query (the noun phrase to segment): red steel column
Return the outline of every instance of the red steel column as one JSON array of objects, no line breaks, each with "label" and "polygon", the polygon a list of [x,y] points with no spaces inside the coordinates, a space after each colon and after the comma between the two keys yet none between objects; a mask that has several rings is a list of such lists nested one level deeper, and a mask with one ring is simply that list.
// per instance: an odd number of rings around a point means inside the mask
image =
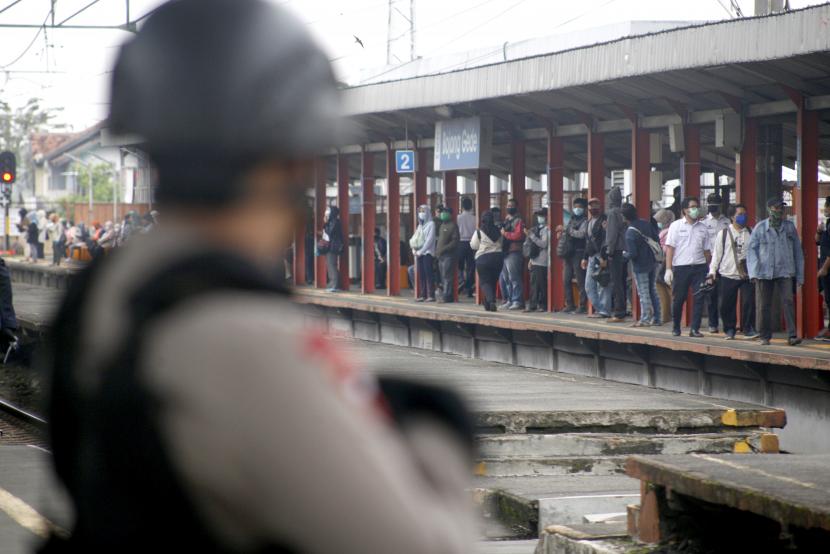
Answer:
[{"label": "red steel column", "polygon": [[798,335],[802,337],[815,337],[820,329],[821,317],[821,305],[818,295],[817,268],[818,251],[814,238],[817,230],[819,129],[817,112],[805,110],[803,98],[799,107],[797,119],[798,147],[798,164],[800,195],[797,218],[804,256],[804,286],[798,289],[796,308]]},{"label": "red steel column", "polygon": [[685,134],[684,174],[684,194],[686,197],[693,196],[699,198],[700,194],[701,161],[700,146],[700,128],[690,125],[684,126]]},{"label": "red steel column", "polygon": [[564,224],[564,143],[562,138],[553,135],[552,131],[548,129],[547,159],[548,197],[549,201],[548,210],[548,225],[550,240],[548,249],[550,262],[548,276],[548,311],[561,311],[564,307],[564,286],[563,282],[564,268],[563,260],[554,254],[555,234],[554,230],[557,225]]},{"label": "red steel column", "polygon": [[[632,163],[632,203],[636,206],[638,216],[647,221],[651,217],[650,194],[650,135],[647,130],[639,128],[635,125],[632,129],[631,139],[632,149],[631,157]],[[632,289],[630,293],[634,319],[638,321],[641,316],[639,298],[634,280],[632,278]]]},{"label": "red steel column", "polygon": [[304,286],[306,283],[306,266],[305,261],[306,255],[305,242],[307,222],[305,212],[301,219],[296,225],[294,235],[294,245],[292,271],[293,278],[295,286]]},{"label": "red steel column", "polygon": [[[700,194],[701,161],[700,150],[700,131],[698,127],[688,125],[684,126],[685,139],[684,168],[684,181],[683,192],[685,197],[693,196],[699,198]],[[685,320],[686,325],[690,325],[692,316],[693,295],[690,293],[684,306]]]},{"label": "red steel column", "polygon": [[362,293],[367,294],[374,292],[375,286],[374,241],[374,231],[376,224],[376,203],[374,189],[374,155],[364,150],[361,155],[362,219],[362,254],[361,289]]},{"label": "red steel column", "polygon": [[[525,177],[526,177],[526,145],[524,141],[518,140],[513,142],[512,155],[512,171],[511,175],[512,189],[512,195],[518,206],[519,214],[526,226],[530,224],[530,217],[527,200]],[[525,302],[529,297],[529,274],[527,270],[526,264],[523,263],[523,298]]]},{"label": "red steel column", "polygon": [[[476,214],[478,225],[480,225],[482,216],[484,212],[490,210],[490,176],[491,174],[489,169],[478,169],[476,177]],[[478,273],[476,271],[476,303],[483,304],[484,295],[479,283]]]},{"label": "red steel column", "polygon": [[[414,178],[414,203],[412,216],[413,218],[413,232],[419,224],[418,211],[418,207],[427,203],[427,171],[428,153],[426,149],[419,149],[417,152],[417,159],[416,172]],[[419,291],[417,265],[415,262],[413,252],[413,263],[415,263],[414,281],[413,286],[414,297],[418,299]]]},{"label": "red steel column", "polygon": [[595,197],[599,198],[604,209],[605,193],[605,175],[604,152],[604,139],[603,135],[589,131],[588,138],[588,163],[589,197]]},{"label": "red steel column", "polygon": [[756,119],[746,118],[745,123],[745,129],[744,140],[740,154],[736,158],[736,167],[735,171],[736,181],[736,198],[738,203],[742,203],[746,205],[749,223],[752,224],[756,223],[756,202],[757,192],[756,188],[757,178],[756,168],[757,164],[757,146],[758,124]]},{"label": "red steel column", "polygon": [[344,250],[339,260],[340,280],[341,281],[340,288],[345,291],[350,290],[349,265],[350,244],[349,231],[349,169],[348,158],[344,155],[337,154],[337,176],[338,198],[338,206],[340,210],[341,226],[344,245]]},{"label": "red steel column", "polygon": [[387,225],[388,233],[387,256],[387,295],[392,296],[400,296],[400,193],[399,178],[395,168],[395,155],[391,145],[387,149],[386,169],[387,173]]},{"label": "red steel column", "polygon": [[[453,171],[446,171],[443,176],[444,186],[444,205],[452,209],[453,217],[457,217],[459,210],[459,198],[457,180],[457,172]],[[456,303],[458,300],[458,279],[457,262],[455,265],[453,280],[453,298]]]},{"label": "red steel column", "polygon": [[[320,158],[315,161],[315,195],[314,228],[315,244],[321,233],[323,228],[324,213],[327,207],[326,190],[326,159]],[[326,265],[325,256],[317,256],[315,260],[315,284],[316,288],[326,288]]]}]

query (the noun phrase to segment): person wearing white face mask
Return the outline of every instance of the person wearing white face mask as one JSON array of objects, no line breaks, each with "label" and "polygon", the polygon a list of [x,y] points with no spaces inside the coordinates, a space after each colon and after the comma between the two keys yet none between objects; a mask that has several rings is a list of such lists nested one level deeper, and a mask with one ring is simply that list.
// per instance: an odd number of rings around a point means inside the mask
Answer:
[{"label": "person wearing white face mask", "polygon": [[[573,200],[572,215],[566,227],[558,226],[556,230],[560,246],[558,252],[564,263],[564,273],[563,280],[565,288],[565,313],[577,313],[582,314],[587,313],[587,295],[585,289],[585,278],[586,270],[581,267],[581,262],[585,251],[588,226],[588,220],[586,210],[588,202],[585,198],[579,197]],[[579,296],[579,305],[577,309],[571,284],[576,278]]]},{"label": "person wearing white face mask", "polygon": [[537,311],[542,312],[547,311],[547,279],[549,260],[549,242],[550,232],[546,222],[547,211],[544,207],[535,212],[535,225],[529,229],[525,228],[524,232],[526,237],[525,246],[528,252],[523,252],[529,259],[529,265],[531,284],[529,303],[525,311],[530,312]]},{"label": "person wearing white face mask", "polygon": [[416,259],[417,287],[416,302],[435,302],[435,293],[433,263],[436,245],[436,233],[435,224],[430,213],[429,205],[421,205],[418,209],[419,224],[410,240],[410,246]]},{"label": "person wearing white face mask", "polygon": [[[672,296],[673,336],[680,336],[682,310],[690,289],[696,293],[706,277],[711,257],[710,239],[706,225],[700,221],[699,199],[692,197],[683,198],[681,206],[684,217],[672,223],[666,238],[666,268],[663,281],[672,288]],[[704,294],[694,294],[692,321],[689,337],[699,338],[703,336],[700,332]]]}]

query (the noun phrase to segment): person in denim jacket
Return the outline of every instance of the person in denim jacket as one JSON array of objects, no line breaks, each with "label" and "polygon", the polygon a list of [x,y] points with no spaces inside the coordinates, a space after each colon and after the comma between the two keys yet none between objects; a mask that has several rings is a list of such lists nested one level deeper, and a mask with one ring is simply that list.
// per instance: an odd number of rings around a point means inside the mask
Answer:
[{"label": "person in denim jacket", "polygon": [[[804,260],[802,246],[795,225],[785,218],[784,211],[786,204],[779,198],[770,198],[767,203],[768,218],[761,221],[757,224],[751,235],[747,257],[748,275],[756,287],[756,299],[771,299],[776,289],[779,293],[789,338],[787,343],[794,346],[801,342],[796,333],[795,310],[793,297],[796,285],[801,286],[804,281]],[[764,345],[769,345],[771,337],[771,320],[772,302],[759,300],[758,305],[760,341]]]}]

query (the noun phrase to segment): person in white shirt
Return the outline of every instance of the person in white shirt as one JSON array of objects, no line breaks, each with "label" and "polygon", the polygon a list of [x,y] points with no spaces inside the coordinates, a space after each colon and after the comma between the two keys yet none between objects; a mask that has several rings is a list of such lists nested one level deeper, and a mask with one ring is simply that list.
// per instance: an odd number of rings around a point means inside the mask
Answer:
[{"label": "person in white shirt", "polygon": [[[663,282],[672,287],[672,296],[673,336],[680,336],[682,308],[686,302],[690,287],[696,293],[706,277],[711,255],[710,241],[707,228],[700,220],[699,200],[694,197],[685,197],[682,202],[681,207],[684,217],[672,223],[666,238],[666,269]],[[699,338],[703,336],[699,330],[701,322],[704,296],[695,293],[692,314],[692,322],[689,336]]]},{"label": "person in white shirt", "polygon": [[720,231],[712,242],[713,252],[707,279],[710,283],[719,283],[719,310],[727,340],[734,339],[736,332],[736,309],[739,291],[741,296],[741,327],[744,334],[749,337],[758,336],[754,330],[755,310],[755,291],[749,279],[746,263],[747,249],[750,238],[750,231],[747,225],[748,219],[747,211],[744,204],[738,204],[728,209],[733,223]]},{"label": "person in white shirt", "polygon": [[473,298],[475,291],[475,251],[470,247],[470,242],[476,229],[476,218],[473,212],[473,200],[469,197],[463,197],[461,203],[462,211],[457,218],[457,224],[459,228],[460,239],[457,256],[458,262],[458,273],[460,281],[460,292],[466,292],[468,298]]},{"label": "person in white shirt", "polygon": [[[725,216],[721,213],[723,201],[720,195],[713,193],[707,197],[707,209],[708,213],[703,222],[706,227],[709,234],[710,243],[713,245],[716,237],[721,231],[729,226],[731,222],[729,218]],[[709,329],[710,333],[717,333],[719,326],[718,316],[719,312],[719,305],[718,300],[720,293],[720,286],[718,281],[714,281],[714,286],[707,298],[707,310]]]}]

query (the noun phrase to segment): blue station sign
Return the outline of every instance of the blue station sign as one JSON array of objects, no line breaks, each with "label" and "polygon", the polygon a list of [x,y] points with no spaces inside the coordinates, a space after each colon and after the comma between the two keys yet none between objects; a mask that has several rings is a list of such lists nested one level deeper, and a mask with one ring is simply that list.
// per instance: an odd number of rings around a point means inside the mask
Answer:
[{"label": "blue station sign", "polygon": [[489,167],[491,156],[492,134],[492,120],[477,117],[441,121],[437,122],[435,130],[434,167],[435,171],[461,170],[485,168]]},{"label": "blue station sign", "polygon": [[401,174],[408,174],[413,173],[417,170],[416,163],[415,150],[395,150],[395,157],[396,173]]}]

